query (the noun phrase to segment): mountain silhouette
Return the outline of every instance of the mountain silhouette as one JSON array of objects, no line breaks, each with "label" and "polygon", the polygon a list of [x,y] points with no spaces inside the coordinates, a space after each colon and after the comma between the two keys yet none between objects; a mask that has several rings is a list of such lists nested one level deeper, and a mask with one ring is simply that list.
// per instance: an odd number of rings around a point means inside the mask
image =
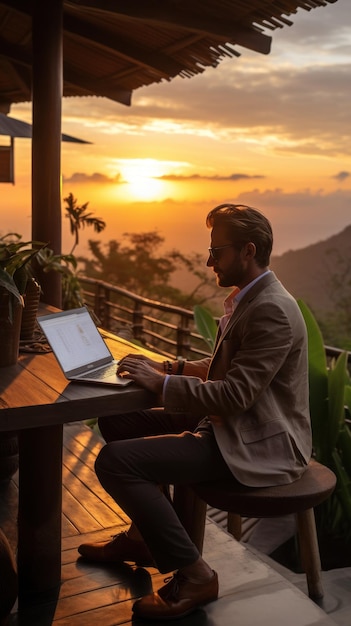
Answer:
[{"label": "mountain silhouette", "polygon": [[341,232],[327,239],[298,250],[289,251],[279,256],[272,255],[270,267],[289,292],[296,298],[302,298],[315,314],[325,314],[335,310],[335,303],[337,296],[332,288],[335,283],[335,277],[341,278],[344,272],[346,282],[350,283],[351,275],[351,224]]}]

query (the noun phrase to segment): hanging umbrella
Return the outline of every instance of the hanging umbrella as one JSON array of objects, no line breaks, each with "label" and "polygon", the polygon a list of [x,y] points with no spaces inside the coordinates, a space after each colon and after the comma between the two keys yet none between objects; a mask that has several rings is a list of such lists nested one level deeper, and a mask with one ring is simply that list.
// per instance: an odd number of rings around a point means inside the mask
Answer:
[{"label": "hanging umbrella", "polygon": [[[32,138],[32,125],[23,121],[10,117],[0,112],[0,135],[8,136],[14,138]],[[61,140],[67,142],[71,142],[84,144],[88,144],[92,143],[66,134],[61,134]]]},{"label": "hanging umbrella", "polygon": [[[4,135],[10,137],[10,145],[0,145],[0,183],[14,183],[14,138],[32,138],[32,126],[27,123],[8,116],[0,112],[0,135]],[[87,144],[92,143],[66,134],[61,134],[61,141]]]}]

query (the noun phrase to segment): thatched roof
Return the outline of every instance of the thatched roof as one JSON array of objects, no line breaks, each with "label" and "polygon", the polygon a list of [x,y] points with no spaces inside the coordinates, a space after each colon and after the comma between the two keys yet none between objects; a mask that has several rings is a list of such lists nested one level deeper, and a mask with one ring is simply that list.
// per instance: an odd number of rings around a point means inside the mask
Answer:
[{"label": "thatched roof", "polygon": [[[61,252],[61,165],[60,161],[62,96],[101,96],[130,105],[132,90],[178,76],[191,77],[202,72],[209,66],[215,67],[225,57],[238,56],[237,45],[266,55],[270,50],[271,39],[267,32],[292,24],[288,17],[299,8],[308,10],[331,3],[337,0],[67,0],[0,0],[0,112],[8,113],[12,103],[32,101],[32,236],[34,240],[48,242],[57,255]],[[40,280],[46,303],[61,307],[60,273],[52,272],[53,276],[43,273]]]},{"label": "thatched roof", "polygon": [[[238,56],[240,46],[265,54],[270,52],[271,38],[267,33],[275,29],[291,25],[290,16],[300,8],[308,10],[337,1],[335,0],[101,0],[63,0],[63,96],[102,96],[130,105],[132,90],[163,80],[169,80],[178,75],[187,78],[203,72],[207,66],[216,67],[224,57]],[[27,0],[0,0],[0,110],[7,113],[11,104],[32,100],[32,9],[39,6],[41,1]]]}]

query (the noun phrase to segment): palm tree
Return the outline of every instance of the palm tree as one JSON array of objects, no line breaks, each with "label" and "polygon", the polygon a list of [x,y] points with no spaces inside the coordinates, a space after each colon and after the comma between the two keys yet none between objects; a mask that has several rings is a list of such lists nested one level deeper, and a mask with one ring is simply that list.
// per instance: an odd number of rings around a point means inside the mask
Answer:
[{"label": "palm tree", "polygon": [[79,207],[76,197],[75,199],[71,192],[66,198],[64,198],[66,214],[70,222],[70,231],[74,238],[74,243],[70,253],[72,254],[79,242],[79,230],[87,226],[93,226],[95,232],[99,233],[105,228],[106,224],[102,219],[94,217],[91,212],[87,212],[89,202],[87,202]]}]

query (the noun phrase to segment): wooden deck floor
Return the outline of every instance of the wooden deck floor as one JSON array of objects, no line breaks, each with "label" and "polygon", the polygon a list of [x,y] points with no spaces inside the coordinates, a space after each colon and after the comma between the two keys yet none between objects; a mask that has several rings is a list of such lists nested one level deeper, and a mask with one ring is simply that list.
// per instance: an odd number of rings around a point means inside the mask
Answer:
[{"label": "wooden deck floor", "polygon": [[[112,626],[131,623],[131,606],[135,598],[152,590],[153,578],[155,583],[161,585],[164,577],[155,568],[144,569],[126,565],[120,566],[111,565],[102,567],[89,564],[80,559],[77,548],[81,542],[103,540],[128,527],[130,521],[121,510],[102,488],[94,472],[94,461],[102,443],[92,430],[80,422],[64,426],[63,486],[62,549],[62,582],[58,599],[54,598],[51,602],[45,601],[27,611],[25,616],[22,611],[20,620],[15,609],[9,623],[14,624],[42,626],[52,624],[56,626],[94,626],[98,623],[104,626]],[[15,551],[16,544],[17,477],[16,475],[6,490],[1,495],[0,524]]]},{"label": "wooden deck floor", "polygon": [[[139,568],[133,565],[92,565],[79,558],[77,548],[81,542],[103,540],[128,527],[130,521],[99,484],[94,471],[94,461],[103,441],[91,430],[80,422],[64,426],[62,549],[62,581],[58,598],[42,598],[39,603],[19,615],[15,606],[9,620],[9,626],[105,626],[132,625],[132,606],[134,599],[161,586],[165,577],[154,568]],[[220,577],[220,600],[176,622],[180,626],[230,626],[234,623],[247,626],[259,623],[263,626],[307,626],[312,623],[316,626],[333,626],[326,614],[307,598],[305,593],[300,591],[263,561],[237,542],[210,519],[206,527],[205,544],[205,557],[218,572]],[[18,488],[15,476],[6,490],[0,493],[0,524],[15,551],[17,541],[16,526]],[[300,614],[296,618],[297,607]],[[289,621],[291,614],[294,621]]]}]

